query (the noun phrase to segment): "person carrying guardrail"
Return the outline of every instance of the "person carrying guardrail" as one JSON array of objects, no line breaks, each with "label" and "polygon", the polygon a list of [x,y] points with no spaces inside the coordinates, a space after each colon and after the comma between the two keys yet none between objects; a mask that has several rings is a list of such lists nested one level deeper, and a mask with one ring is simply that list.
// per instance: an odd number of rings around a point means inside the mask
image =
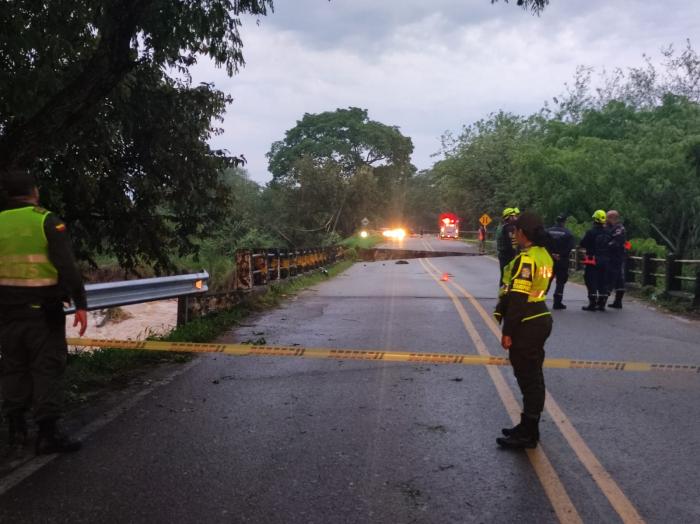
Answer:
[{"label": "person carrying guardrail", "polygon": [[82,444],[59,431],[57,422],[61,418],[63,408],[61,379],[66,368],[67,350],[63,302],[71,297],[76,307],[74,326],[80,325],[80,336],[87,329],[87,300],[82,278],[76,264],[65,224],[55,215],[39,206],[39,192],[34,178],[24,171],[0,172],[0,185],[6,197],[0,216],[0,348],[2,359],[0,378],[3,398],[2,413],[9,426],[9,443],[12,448],[27,444],[28,432],[25,415],[31,406],[38,426],[35,448],[37,454],[77,451]]}]

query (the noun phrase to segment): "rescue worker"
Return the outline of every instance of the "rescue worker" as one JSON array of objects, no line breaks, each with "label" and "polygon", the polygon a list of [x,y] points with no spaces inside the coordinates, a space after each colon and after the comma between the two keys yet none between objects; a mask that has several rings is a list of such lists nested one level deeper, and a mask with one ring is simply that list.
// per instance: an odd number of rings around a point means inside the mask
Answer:
[{"label": "rescue worker", "polygon": [[502,281],[504,268],[510,263],[517,254],[517,242],[515,238],[515,230],[514,223],[520,211],[516,208],[505,208],[502,213],[502,224],[498,229],[496,235],[497,254],[499,261],[500,270],[499,287]]},{"label": "rescue worker", "polygon": [[553,261],[544,245],[550,240],[540,217],[530,212],[524,212],[515,223],[515,235],[522,252],[506,267],[498,304],[494,316],[502,326],[502,347],[509,352],[509,358],[523,397],[523,411],[520,422],[515,427],[502,429],[503,437],[497,439],[498,445],[508,448],[535,448],[539,439],[539,422],[545,399],[545,387],[542,367],[544,359],[544,345],[552,330],[552,317],[545,303],[546,291],[552,275]]},{"label": "rescue worker", "polygon": [[608,268],[607,285],[609,292],[615,291],[615,297],[613,303],[608,306],[617,309],[621,309],[625,290],[624,266],[626,258],[626,250],[628,245],[626,237],[626,231],[624,226],[620,221],[620,216],[618,211],[610,209],[607,213],[607,225],[610,237],[609,245],[610,251],[610,256]]},{"label": "rescue worker", "polygon": [[561,310],[566,309],[566,305],[563,304],[563,294],[564,288],[569,276],[569,257],[572,250],[575,246],[575,240],[573,235],[570,230],[565,227],[567,216],[563,213],[556,218],[556,224],[546,230],[551,238],[550,247],[550,254],[554,261],[554,271],[552,280],[556,279],[555,290],[553,296],[553,304],[552,309]]},{"label": "rescue worker", "polygon": [[605,210],[596,210],[592,216],[593,220],[593,225],[585,234],[579,245],[586,251],[584,259],[584,279],[588,294],[589,305],[581,307],[586,311],[604,311],[608,296],[607,280],[608,276],[607,272],[610,256],[610,249],[609,244],[610,238],[606,223],[607,218]]},{"label": "rescue worker", "polygon": [[74,326],[79,324],[81,336],[87,327],[86,296],[81,277],[75,262],[65,224],[55,215],[39,206],[39,192],[33,177],[23,172],[0,173],[0,184],[7,198],[0,214],[0,348],[2,356],[2,368],[0,375],[3,402],[2,413],[9,426],[9,446],[25,445],[28,433],[25,415],[31,406],[38,429],[35,448],[37,454],[77,451],[82,444],[66,436],[59,429],[57,423],[62,414],[61,379],[65,369],[67,356],[63,302],[71,297],[76,307]]}]

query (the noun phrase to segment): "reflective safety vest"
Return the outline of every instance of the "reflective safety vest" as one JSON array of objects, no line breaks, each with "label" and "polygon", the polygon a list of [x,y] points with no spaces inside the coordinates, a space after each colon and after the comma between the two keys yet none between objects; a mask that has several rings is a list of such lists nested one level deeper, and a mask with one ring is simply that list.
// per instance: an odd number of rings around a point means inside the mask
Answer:
[{"label": "reflective safety vest", "polygon": [[545,248],[538,246],[531,246],[514,259],[504,270],[502,295],[509,292],[528,294],[528,302],[543,302],[553,273],[553,260]]},{"label": "reflective safety vest", "polygon": [[37,287],[55,286],[58,282],[58,271],[48,258],[48,243],[44,230],[44,223],[49,212],[39,207],[29,206],[0,212],[0,286]]}]

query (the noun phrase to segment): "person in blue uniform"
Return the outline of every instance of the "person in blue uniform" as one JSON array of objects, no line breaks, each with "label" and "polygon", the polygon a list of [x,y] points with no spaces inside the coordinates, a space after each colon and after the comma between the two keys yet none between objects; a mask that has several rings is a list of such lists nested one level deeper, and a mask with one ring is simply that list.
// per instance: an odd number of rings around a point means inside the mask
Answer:
[{"label": "person in blue uniform", "polygon": [[550,249],[550,253],[554,262],[554,272],[553,281],[555,278],[556,282],[554,293],[552,309],[564,310],[567,306],[563,304],[563,298],[564,288],[569,276],[569,257],[572,250],[575,246],[575,238],[569,229],[565,227],[566,215],[562,213],[557,217],[555,225],[546,230],[551,238]]},{"label": "person in blue uniform", "polygon": [[593,225],[585,234],[580,243],[581,248],[585,249],[584,266],[584,279],[588,294],[589,304],[581,308],[590,312],[599,311],[604,311],[608,296],[608,266],[610,258],[610,240],[609,231],[606,227],[607,216],[605,210],[596,210],[592,216],[593,220]]}]

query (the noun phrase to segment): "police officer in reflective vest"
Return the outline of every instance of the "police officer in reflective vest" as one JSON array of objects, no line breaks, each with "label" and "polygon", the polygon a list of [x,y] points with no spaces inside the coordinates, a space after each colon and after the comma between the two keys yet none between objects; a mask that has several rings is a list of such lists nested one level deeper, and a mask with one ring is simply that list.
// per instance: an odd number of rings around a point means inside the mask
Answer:
[{"label": "police officer in reflective vest", "polygon": [[556,218],[556,225],[546,229],[551,238],[550,253],[554,261],[554,279],[556,279],[555,290],[553,296],[553,309],[566,309],[566,305],[563,304],[563,296],[564,288],[569,276],[569,256],[571,251],[575,246],[575,240],[573,235],[570,230],[565,227],[566,215],[562,213]]},{"label": "police officer in reflective vest", "polygon": [[57,423],[62,414],[62,394],[60,382],[66,366],[67,351],[63,302],[71,297],[77,309],[73,325],[80,325],[80,335],[84,333],[87,326],[86,297],[81,277],[75,263],[65,225],[58,217],[40,207],[38,190],[33,178],[24,172],[0,173],[0,189],[4,191],[6,201],[0,212],[0,345],[2,357],[2,369],[0,373],[3,400],[2,413],[9,426],[9,446],[25,445],[28,434],[25,414],[31,407],[38,427],[35,449],[37,454],[74,451],[80,448],[80,442],[70,439],[59,430]]},{"label": "police officer in reflective vest", "polygon": [[610,257],[608,269],[607,286],[610,292],[615,291],[615,297],[613,303],[607,307],[618,309],[622,309],[622,301],[625,291],[624,265],[626,259],[627,241],[625,227],[620,221],[620,216],[618,211],[610,209],[607,213],[607,225],[610,237],[609,245],[610,247]]},{"label": "police officer in reflective vest", "polygon": [[606,227],[607,216],[605,210],[596,210],[592,216],[593,220],[593,225],[585,234],[579,245],[586,250],[584,261],[584,280],[587,288],[589,301],[588,305],[581,308],[586,311],[604,311],[608,296],[608,269],[610,254],[609,244],[610,240],[609,231]]},{"label": "police officer in reflective vest", "polygon": [[522,252],[505,268],[498,304],[494,316],[502,325],[502,347],[509,352],[509,358],[523,397],[523,411],[520,422],[515,427],[502,429],[503,437],[497,439],[498,445],[508,448],[535,448],[539,439],[539,422],[545,399],[545,387],[542,367],[545,355],[544,345],[552,330],[552,318],[545,302],[545,296],[553,271],[553,260],[544,246],[550,241],[540,216],[526,211],[515,221],[515,236]]}]

